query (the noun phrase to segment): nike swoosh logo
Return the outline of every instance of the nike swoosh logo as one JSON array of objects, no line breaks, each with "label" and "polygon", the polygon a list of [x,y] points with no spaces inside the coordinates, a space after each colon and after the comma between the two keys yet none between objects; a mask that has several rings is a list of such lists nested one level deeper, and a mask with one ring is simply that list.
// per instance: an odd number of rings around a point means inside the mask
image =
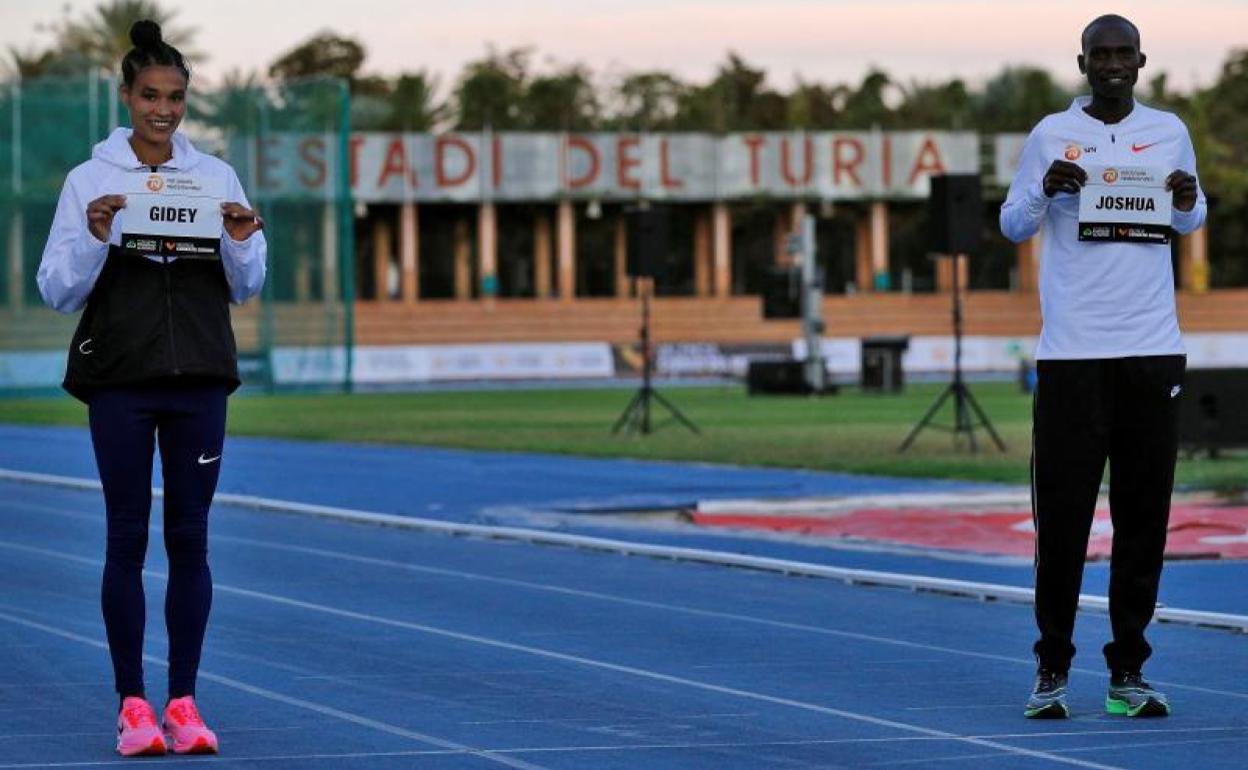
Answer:
[{"label": "nike swoosh logo", "polygon": [[1132,143],[1131,148],[1132,152],[1136,152],[1137,153],[1149,148],[1159,143],[1157,142],[1154,142],[1146,144],[1138,144]]},{"label": "nike swoosh logo", "polygon": [[93,340],[93,338],[88,338],[81,343],[78,347],[79,352],[84,355],[89,355],[95,351],[92,349],[88,349],[86,346],[90,344]]},{"label": "nike swoosh logo", "polygon": [[219,455],[209,458],[205,457],[202,453],[198,458],[198,463],[202,465],[209,464],[216,461],[220,459],[221,455]]}]

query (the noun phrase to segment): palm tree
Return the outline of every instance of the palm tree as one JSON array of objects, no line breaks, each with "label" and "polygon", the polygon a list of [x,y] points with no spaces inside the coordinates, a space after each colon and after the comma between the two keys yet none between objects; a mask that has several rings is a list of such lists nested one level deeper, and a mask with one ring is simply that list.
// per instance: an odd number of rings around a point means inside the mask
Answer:
[{"label": "palm tree", "polygon": [[177,27],[172,24],[177,11],[164,8],[155,0],[107,0],[78,20],[67,19],[56,26],[57,46],[62,52],[79,54],[97,67],[112,70],[133,47],[129,37],[130,28],[135,21],[149,19],[161,25],[164,41],[181,51],[188,60],[205,58],[203,54],[192,49],[195,33],[193,29]]}]

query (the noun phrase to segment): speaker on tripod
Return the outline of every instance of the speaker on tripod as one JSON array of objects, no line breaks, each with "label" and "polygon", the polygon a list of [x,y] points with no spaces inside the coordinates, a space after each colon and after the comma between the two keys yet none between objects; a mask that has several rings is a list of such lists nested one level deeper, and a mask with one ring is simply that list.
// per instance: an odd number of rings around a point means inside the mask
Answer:
[{"label": "speaker on tripod", "polygon": [[657,428],[651,421],[651,401],[657,402],[666,409],[672,418],[696,434],[701,432],[680,410],[652,386],[653,361],[650,332],[650,303],[655,278],[662,274],[666,259],[668,243],[668,218],[665,210],[644,205],[626,208],[628,249],[626,267],[629,277],[636,281],[637,292],[641,300],[642,323],[639,332],[642,363],[642,384],[612,427],[612,433],[617,433],[624,429],[629,433],[647,435]]},{"label": "speaker on tripod", "polygon": [[669,239],[669,217],[666,208],[633,206],[625,209],[627,242],[626,273],[631,278],[663,278]]},{"label": "speaker on tripod", "polygon": [[947,255],[969,255],[977,253],[980,248],[983,223],[983,206],[980,179],[978,174],[946,174],[931,177],[928,213],[931,251]]},{"label": "speaker on tripod", "polygon": [[[932,177],[929,202],[930,234],[933,251],[940,255],[948,255],[952,260],[952,317],[955,349],[953,380],[903,441],[898,451],[905,452],[923,428],[929,426],[948,430],[953,433],[955,442],[965,434],[972,452],[977,451],[975,428],[984,427],[1000,451],[1006,451],[1005,444],[965,383],[961,366],[962,348],[962,309],[959,261],[979,250],[983,211],[980,181],[978,174],[948,174]],[[932,420],[943,404],[952,397],[954,407],[954,424],[950,426],[933,425]]]}]

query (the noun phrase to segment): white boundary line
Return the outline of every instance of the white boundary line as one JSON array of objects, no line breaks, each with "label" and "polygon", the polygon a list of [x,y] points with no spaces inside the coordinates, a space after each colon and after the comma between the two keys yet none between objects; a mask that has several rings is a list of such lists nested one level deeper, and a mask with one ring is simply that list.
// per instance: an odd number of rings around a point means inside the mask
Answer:
[{"label": "white boundary line", "polygon": [[[271,512],[302,515],[339,521],[451,535],[510,540],[750,569],[793,575],[831,579],[852,585],[883,586],[974,598],[983,601],[1008,601],[1026,604],[1034,603],[1033,589],[1001,584],[967,581],[904,573],[856,569],[694,548],[650,544],[525,528],[461,523],[312,504],[246,495],[219,493],[214,498],[215,503]],[[1243,615],[1158,606],[1153,617],[1160,622],[1209,627],[1248,633],[1248,615]],[[102,485],[95,480],[27,472],[0,468],[0,480],[84,490],[99,491]],[[1085,611],[1105,612],[1108,608],[1107,597],[1081,594],[1078,607]],[[154,487],[153,494],[161,497],[163,490]]]}]

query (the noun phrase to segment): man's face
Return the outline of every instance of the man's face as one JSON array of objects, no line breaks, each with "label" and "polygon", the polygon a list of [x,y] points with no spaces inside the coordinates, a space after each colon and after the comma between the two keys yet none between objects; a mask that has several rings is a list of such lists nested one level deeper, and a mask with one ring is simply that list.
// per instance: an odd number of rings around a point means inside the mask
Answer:
[{"label": "man's face", "polygon": [[1138,35],[1128,24],[1112,21],[1099,24],[1089,33],[1084,51],[1078,58],[1079,70],[1085,74],[1094,95],[1116,99],[1129,98],[1138,79],[1139,69],[1144,66],[1146,57],[1139,49]]}]

